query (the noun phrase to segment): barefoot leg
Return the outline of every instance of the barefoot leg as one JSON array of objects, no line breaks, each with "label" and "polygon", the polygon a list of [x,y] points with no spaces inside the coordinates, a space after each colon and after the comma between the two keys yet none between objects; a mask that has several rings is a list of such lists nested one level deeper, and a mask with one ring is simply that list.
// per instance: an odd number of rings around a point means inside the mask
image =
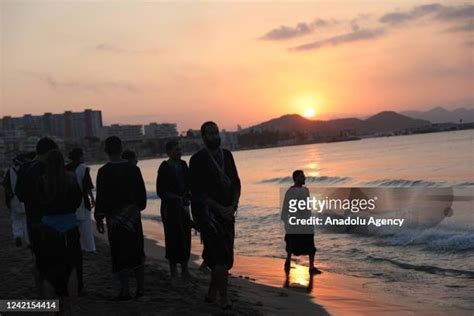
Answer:
[{"label": "barefoot leg", "polygon": [[288,253],[287,256],[286,261],[285,259],[284,270],[287,274],[288,273],[290,272],[291,264],[291,253]]}]

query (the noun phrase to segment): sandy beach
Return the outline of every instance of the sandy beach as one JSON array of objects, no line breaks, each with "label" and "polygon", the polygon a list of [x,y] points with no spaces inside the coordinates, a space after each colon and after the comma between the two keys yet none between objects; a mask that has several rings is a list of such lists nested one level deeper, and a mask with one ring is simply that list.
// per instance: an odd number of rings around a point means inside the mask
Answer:
[{"label": "sandy beach", "polygon": [[[307,267],[293,262],[288,284],[285,285],[286,278],[283,268],[284,260],[276,258],[257,257],[236,255],[234,266],[232,270],[231,286],[239,291],[239,297],[255,306],[259,306],[258,311],[265,314],[292,315],[423,315],[444,315],[449,310],[442,310],[434,306],[421,305],[407,297],[390,296],[382,292],[370,290],[367,285],[372,282],[369,278],[354,277],[327,272],[321,267],[324,272],[310,279]],[[164,259],[164,235],[161,223],[145,220],[144,227],[146,238],[146,252],[149,257],[160,259]],[[192,247],[193,268],[197,268],[201,261],[200,254],[202,250],[198,236],[193,236]],[[472,315],[465,311],[459,310],[455,314]]]},{"label": "sandy beach", "polygon": [[[190,283],[172,287],[168,273],[166,262],[152,257],[147,258],[145,270],[146,290],[144,295],[141,299],[122,302],[117,302],[112,299],[117,295],[118,281],[112,275],[108,243],[100,238],[97,238],[97,253],[84,253],[84,272],[85,294],[77,299],[74,309],[75,314],[80,315],[150,315],[163,314],[167,315],[182,314],[204,315],[221,314],[223,310],[218,306],[204,302],[204,296],[206,292],[206,277],[195,270],[191,271],[196,278]],[[0,257],[0,276],[2,283],[0,290],[0,299],[32,299],[37,298],[32,277],[33,258],[31,252],[25,247],[17,248],[12,240],[9,213],[3,202],[3,192],[1,192],[0,221],[0,242],[1,246]],[[250,286],[249,281],[239,283],[231,292],[234,299],[233,310],[225,313],[227,315],[258,315],[263,313],[262,307],[244,299],[237,293],[239,287],[246,283]],[[134,279],[130,283],[134,291]]]},{"label": "sandy beach", "polygon": [[[198,236],[193,236],[193,243],[191,271],[194,278],[192,282],[172,287],[168,273],[167,263],[164,259],[164,248],[162,224],[145,220],[146,248],[147,257],[146,268],[146,289],[145,296],[139,299],[125,302],[115,302],[111,300],[117,293],[117,282],[110,272],[110,262],[109,251],[105,235],[97,236],[97,253],[84,255],[84,278],[86,293],[77,300],[74,310],[77,315],[135,315],[180,314],[207,315],[215,314],[236,315],[328,315],[386,315],[443,314],[443,311],[418,307],[406,298],[390,298],[380,293],[370,293],[364,285],[371,280],[339,275],[327,272],[310,279],[306,267],[294,263],[290,278],[285,287],[285,278],[282,259],[237,256],[230,280],[233,310],[224,312],[216,305],[205,303],[203,299],[206,292],[208,277],[198,269],[201,247]],[[31,273],[33,257],[26,247],[16,248],[10,234],[10,222],[8,213],[2,201],[0,213],[0,239],[1,245],[0,260],[0,274],[3,285],[0,289],[0,298],[22,299],[35,298],[35,291]]]}]

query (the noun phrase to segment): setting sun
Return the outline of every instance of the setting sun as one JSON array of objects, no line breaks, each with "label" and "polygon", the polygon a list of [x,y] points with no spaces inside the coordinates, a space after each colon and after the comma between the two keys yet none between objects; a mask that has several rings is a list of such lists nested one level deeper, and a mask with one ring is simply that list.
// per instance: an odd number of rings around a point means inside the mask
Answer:
[{"label": "setting sun", "polygon": [[314,108],[310,107],[308,107],[304,109],[304,111],[303,116],[307,118],[311,118],[314,117],[316,112]]},{"label": "setting sun", "polygon": [[299,113],[306,118],[312,118],[316,116],[320,111],[320,107],[322,103],[322,99],[319,94],[309,93],[300,94],[296,95],[291,99],[290,104],[295,107],[296,113]]}]

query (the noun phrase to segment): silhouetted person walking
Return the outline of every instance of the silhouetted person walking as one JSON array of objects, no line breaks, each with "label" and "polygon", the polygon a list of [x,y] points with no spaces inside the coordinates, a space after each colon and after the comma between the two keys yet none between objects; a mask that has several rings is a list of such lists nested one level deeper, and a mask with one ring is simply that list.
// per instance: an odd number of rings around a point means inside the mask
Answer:
[{"label": "silhouetted person walking", "polygon": [[114,135],[105,140],[105,150],[111,160],[100,168],[97,175],[96,207],[95,216],[99,233],[104,233],[104,218],[106,219],[108,236],[111,252],[113,273],[117,273],[122,287],[116,300],[127,300],[131,298],[129,290],[129,273],[133,271],[137,281],[136,297],[142,296],[144,289],[144,263],[145,257],[143,232],[140,212],[146,208],[147,197],[144,182],[139,168],[128,161],[121,158],[122,146],[121,140]]},{"label": "silhouetted person walking", "polygon": [[172,280],[175,280],[177,276],[177,264],[181,264],[182,275],[185,280],[189,278],[188,265],[188,261],[190,257],[191,245],[191,220],[189,207],[190,203],[190,185],[189,170],[185,161],[181,160],[181,149],[177,141],[171,141],[166,144],[166,149],[169,159],[162,162],[159,168],[157,177],[156,188],[157,193],[161,200],[161,215],[164,227],[165,235],[166,258],[169,261]]},{"label": "silhouetted person walking", "polygon": [[228,276],[228,271],[232,268],[234,256],[233,251],[235,230],[234,225],[241,189],[240,181],[235,163],[231,152],[220,147],[221,141],[217,124],[213,122],[206,122],[201,127],[201,135],[206,147],[193,155],[190,161],[192,204],[193,216],[201,233],[204,245],[203,258],[206,263],[212,270],[211,279],[206,301],[215,302],[219,293],[221,306],[225,309],[232,308],[227,294]]},{"label": "silhouetted person walking", "polygon": [[[314,260],[316,249],[314,242],[314,226],[305,226],[299,225],[295,227],[292,227],[289,222],[289,200],[306,201],[310,196],[308,188],[304,187],[306,177],[302,170],[295,170],[292,175],[294,185],[288,189],[285,195],[281,215],[281,219],[284,223],[286,232],[285,237],[287,257],[285,263],[284,269],[287,274],[290,272],[291,264],[291,256],[309,255],[309,271],[311,274],[318,273],[322,272],[314,266]],[[294,214],[297,218],[306,219],[311,216],[311,210],[307,209],[299,209]]]}]

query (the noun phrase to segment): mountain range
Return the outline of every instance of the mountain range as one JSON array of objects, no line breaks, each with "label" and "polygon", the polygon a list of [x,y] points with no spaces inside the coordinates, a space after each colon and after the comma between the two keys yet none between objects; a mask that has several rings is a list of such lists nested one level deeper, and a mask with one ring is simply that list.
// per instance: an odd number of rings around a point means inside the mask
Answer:
[{"label": "mountain range", "polygon": [[329,120],[311,120],[303,117],[297,114],[289,114],[252,126],[241,131],[241,133],[253,132],[270,131],[288,132],[292,133],[319,134],[323,135],[338,134],[345,131],[362,135],[366,134],[381,133],[417,128],[431,125],[430,121],[421,119],[412,118],[393,111],[383,111],[366,119],[352,118],[345,118]]},{"label": "mountain range", "polygon": [[413,118],[427,120],[433,123],[445,123],[449,122],[454,123],[459,123],[460,119],[462,119],[464,123],[474,122],[474,108],[458,108],[451,111],[441,107],[436,107],[432,109],[427,111],[405,111],[400,113],[407,116]]}]

